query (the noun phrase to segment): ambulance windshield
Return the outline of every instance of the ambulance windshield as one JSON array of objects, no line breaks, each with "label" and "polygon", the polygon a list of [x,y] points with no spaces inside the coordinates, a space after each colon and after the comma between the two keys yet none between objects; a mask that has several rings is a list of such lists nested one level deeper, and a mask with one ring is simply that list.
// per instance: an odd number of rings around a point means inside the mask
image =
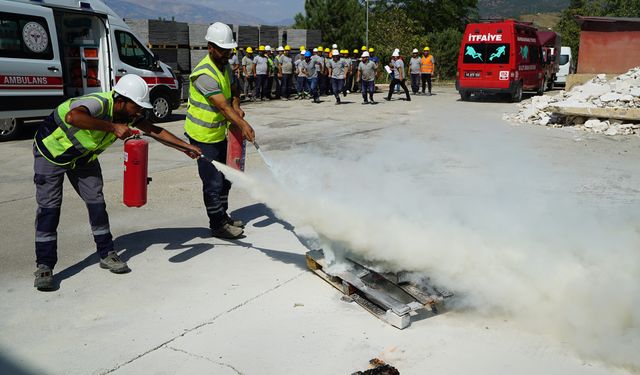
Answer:
[{"label": "ambulance windshield", "polygon": [[467,43],[464,50],[463,62],[469,64],[508,64],[510,53],[509,44],[504,43],[500,44],[474,43]]}]

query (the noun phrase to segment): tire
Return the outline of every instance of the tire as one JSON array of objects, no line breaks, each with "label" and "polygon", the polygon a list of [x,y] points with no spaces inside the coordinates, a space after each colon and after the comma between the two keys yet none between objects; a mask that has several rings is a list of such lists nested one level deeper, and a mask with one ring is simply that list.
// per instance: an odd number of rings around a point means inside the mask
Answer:
[{"label": "tire", "polygon": [[464,91],[460,91],[461,102],[462,101],[467,101],[469,100],[471,95],[470,92]]},{"label": "tire", "polygon": [[522,82],[518,82],[515,87],[511,97],[511,101],[515,103],[517,103],[521,101],[522,100],[523,92]]},{"label": "tire", "polygon": [[541,96],[544,95],[545,90],[547,85],[547,80],[546,76],[545,76],[542,81],[537,91],[537,95]]},{"label": "tire", "polygon": [[16,139],[19,135],[21,130],[22,124],[22,120],[17,119],[13,118],[7,118],[5,119],[0,119],[0,141],[7,141]]},{"label": "tire", "polygon": [[166,120],[171,115],[172,111],[169,99],[165,94],[160,93],[153,98],[152,103],[153,107],[150,113],[150,120],[153,122],[161,122]]},{"label": "tire", "polygon": [[553,89],[555,82],[555,77],[552,78],[552,79],[547,82],[547,91],[551,91]]}]

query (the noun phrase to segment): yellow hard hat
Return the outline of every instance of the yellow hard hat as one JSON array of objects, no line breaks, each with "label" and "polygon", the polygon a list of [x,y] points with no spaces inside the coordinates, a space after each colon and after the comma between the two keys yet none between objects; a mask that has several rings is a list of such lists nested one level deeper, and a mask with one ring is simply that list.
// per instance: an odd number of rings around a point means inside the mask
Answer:
[{"label": "yellow hard hat", "polygon": [[236,53],[237,51],[237,49],[235,48],[233,48],[233,52]]},{"label": "yellow hard hat", "polygon": [[260,51],[265,51],[265,47],[266,46],[260,45],[258,49]]},{"label": "yellow hard hat", "polygon": [[426,48],[425,46],[423,50],[426,51],[430,51],[430,48],[427,46]]},{"label": "yellow hard hat", "polygon": [[367,49],[367,47],[363,45],[361,48],[362,51],[366,51]]},{"label": "yellow hard hat", "polygon": [[328,47],[324,49],[324,52],[328,52],[327,53],[331,52],[331,51]]},{"label": "yellow hard hat", "polygon": [[306,49],[304,45],[301,45],[299,48],[299,50],[306,50]]},{"label": "yellow hard hat", "polygon": [[318,51],[322,51],[325,49],[321,46],[319,46],[317,47]]},{"label": "yellow hard hat", "polygon": [[290,51],[291,49],[292,48],[288,45],[287,44],[284,48],[285,51]]},{"label": "yellow hard hat", "polygon": [[342,54],[348,54],[348,50],[344,49],[339,52]]},{"label": "yellow hard hat", "polygon": [[246,50],[247,53],[253,53],[253,49],[251,47],[247,47]]},{"label": "yellow hard hat", "polygon": [[359,50],[358,49],[354,49],[353,52],[353,53],[358,54],[359,52]]},{"label": "yellow hard hat", "polygon": [[370,52],[368,53],[372,53],[376,50],[372,47],[370,47],[368,51]]}]

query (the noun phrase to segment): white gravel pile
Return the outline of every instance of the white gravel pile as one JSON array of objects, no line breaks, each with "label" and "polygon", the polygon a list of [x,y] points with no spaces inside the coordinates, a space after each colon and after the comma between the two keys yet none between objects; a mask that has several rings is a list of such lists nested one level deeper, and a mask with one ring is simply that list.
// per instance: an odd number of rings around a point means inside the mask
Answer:
[{"label": "white gravel pile", "polygon": [[615,119],[591,118],[579,116],[569,116],[552,113],[549,107],[596,108],[616,108],[621,109],[640,108],[640,67],[636,67],[626,73],[607,81],[605,74],[601,74],[582,85],[574,87],[571,91],[563,91],[557,95],[552,95],[535,96],[519,104],[519,112],[503,115],[506,120],[514,122],[556,127],[573,126],[589,132],[610,135],[623,135],[640,134],[640,120],[632,122]]}]

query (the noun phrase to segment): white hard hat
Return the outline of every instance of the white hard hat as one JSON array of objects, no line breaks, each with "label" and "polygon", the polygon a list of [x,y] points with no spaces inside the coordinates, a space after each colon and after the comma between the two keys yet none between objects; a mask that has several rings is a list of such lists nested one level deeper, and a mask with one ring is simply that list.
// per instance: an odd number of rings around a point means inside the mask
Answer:
[{"label": "white hard hat", "polygon": [[399,57],[399,52],[396,48],[392,54],[392,57]]},{"label": "white hard hat", "polygon": [[237,44],[233,38],[233,33],[230,27],[225,24],[220,22],[216,22],[208,27],[205,39],[221,48],[225,49],[229,49],[236,48]]},{"label": "white hard hat", "polygon": [[368,51],[364,51],[361,56],[362,57],[369,57],[370,55]]},{"label": "white hard hat", "polygon": [[333,44],[332,47],[332,49],[335,49],[333,50],[337,49],[337,44]]},{"label": "white hard hat", "polygon": [[277,51],[284,51],[284,47],[280,46],[277,48]]},{"label": "white hard hat", "polygon": [[412,53],[419,53],[418,49],[414,48],[412,51]]},{"label": "white hard hat", "polygon": [[318,52],[318,49],[317,48],[313,48],[313,52]]},{"label": "white hard hat", "polygon": [[266,45],[265,47],[265,51],[271,51],[271,46],[270,45]]},{"label": "white hard hat", "polygon": [[337,49],[333,49],[332,51],[332,55],[334,56],[336,55],[340,55],[340,53]]},{"label": "white hard hat", "polygon": [[149,99],[149,89],[145,81],[140,76],[133,74],[127,74],[118,81],[114,87],[115,92],[129,99],[144,108],[149,109],[153,107]]}]

